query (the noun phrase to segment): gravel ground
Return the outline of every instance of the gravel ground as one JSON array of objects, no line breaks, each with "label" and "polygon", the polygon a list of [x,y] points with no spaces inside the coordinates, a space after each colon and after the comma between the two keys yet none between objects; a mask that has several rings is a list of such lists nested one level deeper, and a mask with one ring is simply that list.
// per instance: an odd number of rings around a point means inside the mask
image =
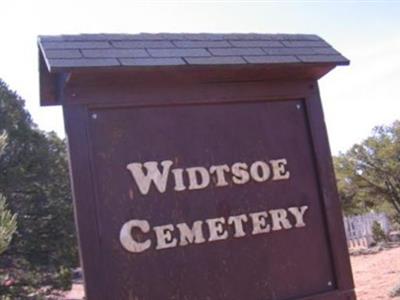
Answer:
[{"label": "gravel ground", "polygon": [[[352,256],[351,261],[355,283],[357,296],[357,300],[391,300],[400,299],[400,297],[394,298],[389,298],[389,293],[396,284],[398,282],[400,282],[400,247],[397,247],[379,252],[375,254]],[[66,294],[64,299],[73,300],[79,300],[83,298],[84,293],[82,284],[74,284],[72,290]]]}]

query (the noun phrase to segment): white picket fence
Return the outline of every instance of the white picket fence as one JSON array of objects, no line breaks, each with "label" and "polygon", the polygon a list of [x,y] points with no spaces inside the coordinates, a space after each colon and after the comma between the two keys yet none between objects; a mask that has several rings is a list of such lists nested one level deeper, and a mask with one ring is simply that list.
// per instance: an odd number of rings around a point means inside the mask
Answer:
[{"label": "white picket fence", "polygon": [[372,231],[372,224],[376,221],[380,224],[384,232],[388,234],[391,228],[390,221],[386,214],[382,213],[376,213],[372,212],[367,214],[347,217],[343,217],[346,236],[349,248],[366,248],[370,246],[374,241]]}]

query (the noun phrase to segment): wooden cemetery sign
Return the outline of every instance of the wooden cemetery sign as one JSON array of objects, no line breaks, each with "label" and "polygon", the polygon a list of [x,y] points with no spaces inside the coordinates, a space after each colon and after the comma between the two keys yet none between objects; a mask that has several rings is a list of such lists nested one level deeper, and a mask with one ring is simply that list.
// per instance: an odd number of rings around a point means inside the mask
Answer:
[{"label": "wooden cemetery sign", "polygon": [[91,35],[39,37],[41,105],[62,105],[68,141],[76,217],[88,300],[115,299],[227,299],[231,300],[254,299],[354,299],[353,284],[331,159],[318,89],[317,80],[336,66],[348,64],[348,60],[316,35],[231,34],[227,35],[199,34],[142,34],[138,35]]}]

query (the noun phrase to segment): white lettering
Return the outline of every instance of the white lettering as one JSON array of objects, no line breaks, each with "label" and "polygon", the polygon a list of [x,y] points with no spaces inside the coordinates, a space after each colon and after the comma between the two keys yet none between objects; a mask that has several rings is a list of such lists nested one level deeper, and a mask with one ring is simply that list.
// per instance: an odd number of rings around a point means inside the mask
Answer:
[{"label": "white lettering", "polygon": [[246,215],[242,214],[242,215],[228,217],[228,224],[233,224],[235,230],[234,237],[237,238],[245,236],[243,225],[244,222],[247,222],[248,218]]},{"label": "white lettering", "polygon": [[137,253],[142,252],[148,249],[151,245],[151,241],[147,240],[143,242],[139,242],[133,239],[132,235],[132,231],[135,227],[139,229],[144,233],[150,232],[150,226],[148,222],[144,220],[130,220],[123,225],[120,232],[120,241],[122,245],[127,251]]},{"label": "white lettering", "polygon": [[250,170],[251,177],[256,181],[258,182],[262,182],[268,180],[269,176],[270,176],[271,172],[270,168],[268,164],[262,161],[256,161],[251,165]]},{"label": "white lettering", "polygon": [[229,172],[229,166],[225,164],[226,165],[212,166],[210,168],[210,174],[213,174],[215,171],[217,180],[216,182],[216,186],[220,187],[223,186],[227,186],[228,184],[225,177],[225,172]]},{"label": "white lettering", "polygon": [[155,230],[157,241],[157,245],[156,250],[162,249],[176,247],[177,243],[177,241],[172,235],[174,228],[175,227],[171,224],[167,224],[169,225],[157,226],[153,227],[154,232]]},{"label": "white lettering", "polygon": [[186,190],[186,188],[183,182],[183,169],[173,169],[171,172],[173,173],[175,180],[175,185],[174,190],[177,191],[182,191]]},{"label": "white lettering", "polygon": [[180,246],[185,246],[192,243],[198,244],[203,243],[205,242],[205,238],[204,238],[202,229],[203,221],[195,221],[193,224],[192,228],[188,228],[190,227],[185,223],[181,223],[176,225],[176,226],[179,230],[180,234]]},{"label": "white lettering", "polygon": [[250,179],[250,176],[247,170],[248,168],[248,164],[239,162],[232,165],[231,171],[233,175],[232,181],[236,184],[243,184],[247,183]]},{"label": "white lettering", "polygon": [[281,230],[283,225],[284,230],[285,229],[289,229],[292,228],[292,227],[288,219],[287,218],[287,213],[285,209],[277,209],[275,210],[270,210],[269,212],[271,216],[272,220],[272,230],[274,231]]},{"label": "white lettering", "polygon": [[169,174],[171,171],[174,182],[171,186],[177,192],[185,191],[186,189],[193,190],[203,189],[210,185],[211,179],[213,184],[217,187],[229,186],[231,184],[244,184],[250,181],[250,179],[260,183],[269,180],[282,180],[289,179],[290,173],[287,169],[287,161],[284,157],[279,159],[267,161],[255,161],[249,166],[243,162],[236,162],[230,166],[227,164],[217,165],[213,165],[208,168],[199,166],[198,167],[180,168],[172,169],[173,162],[169,160],[162,161],[159,168],[159,163],[154,161],[149,161],[142,164],[135,162],[128,164],[126,168],[128,169],[138,187],[140,193],[144,195],[148,194],[153,184],[160,193],[164,193],[169,185]]},{"label": "white lettering", "polygon": [[210,235],[208,241],[224,240],[228,238],[228,233],[224,227],[225,222],[225,218],[221,217],[222,218],[208,219],[205,221],[207,222],[209,229],[209,233]]},{"label": "white lettering", "polygon": [[300,208],[298,207],[292,207],[288,208],[288,211],[295,217],[296,221],[295,227],[298,228],[307,226],[306,225],[304,222],[304,215],[306,211],[308,208],[308,206],[301,206]]},{"label": "white lettering", "polygon": [[287,160],[285,159],[280,159],[276,160],[271,160],[270,162],[272,166],[273,172],[273,176],[272,180],[278,180],[289,179],[290,175],[290,172],[285,169],[285,168],[287,164]]},{"label": "white lettering", "polygon": [[[142,165],[141,163],[131,163],[127,165],[127,169],[130,171],[132,176],[136,182],[140,192],[144,195],[148,194],[150,187],[152,181],[160,193],[165,193],[166,187],[169,171],[173,163],[172,161],[167,160],[160,163],[163,168],[162,172],[159,171],[158,166],[158,162],[150,161],[151,162],[146,162]],[[146,170],[147,174],[145,175],[143,171],[143,165]]]},{"label": "white lettering", "polygon": [[[149,249],[153,244],[156,250],[183,246],[201,244],[206,242],[204,231],[208,229],[208,242],[213,242],[228,239],[230,235],[233,238],[242,238],[246,236],[246,222],[251,222],[252,228],[251,235],[265,234],[271,232],[282,230],[287,230],[304,227],[306,226],[305,217],[305,213],[308,209],[308,206],[292,207],[284,209],[282,208],[239,215],[201,220],[194,221],[191,226],[186,223],[170,224],[158,226],[152,228],[156,235],[150,235],[150,226],[147,220],[132,220],[123,224],[120,233],[120,241],[124,249],[130,252],[137,253],[143,252]],[[290,215],[288,219],[288,211]],[[269,224],[267,220],[271,220]]]},{"label": "white lettering", "polygon": [[[210,176],[207,170],[203,167],[194,167],[190,168],[187,168],[186,170],[188,174],[189,178],[189,184],[190,182],[189,188],[190,190],[201,189],[202,189],[208,186],[210,182]],[[200,177],[200,181],[198,180],[199,178],[197,175],[201,176]]]},{"label": "white lettering", "polygon": [[261,211],[263,212],[258,212],[249,214],[252,220],[253,228],[252,234],[254,235],[259,234],[266,233],[270,232],[270,225],[267,225],[266,221],[268,217],[268,215],[266,211]]}]

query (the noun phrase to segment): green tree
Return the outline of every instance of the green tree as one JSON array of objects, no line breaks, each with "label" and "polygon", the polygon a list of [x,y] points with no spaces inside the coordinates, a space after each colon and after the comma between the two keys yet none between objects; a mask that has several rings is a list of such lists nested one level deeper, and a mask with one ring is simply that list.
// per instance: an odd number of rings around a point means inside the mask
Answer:
[{"label": "green tree", "polygon": [[[0,265],[7,266],[12,276],[23,278],[15,281],[22,286],[40,286],[41,284],[52,285],[60,269],[75,267],[78,263],[72,203],[69,184],[67,156],[65,142],[57,137],[56,133],[46,133],[38,129],[24,107],[24,102],[16,93],[11,91],[4,82],[0,80],[0,132],[6,131],[8,136],[7,146],[0,158],[0,192],[6,197],[9,208],[13,213],[17,213],[18,229],[12,241],[9,249],[0,259]],[[0,294],[5,294],[12,288],[0,290]],[[22,288],[17,292],[22,294],[26,289]]]},{"label": "green tree", "polygon": [[380,126],[375,128],[372,135],[359,144],[355,144],[350,150],[334,158],[334,162],[337,176],[339,194],[346,213],[358,213],[374,209],[389,211],[394,218],[400,221],[400,121],[396,121],[389,126]]}]

